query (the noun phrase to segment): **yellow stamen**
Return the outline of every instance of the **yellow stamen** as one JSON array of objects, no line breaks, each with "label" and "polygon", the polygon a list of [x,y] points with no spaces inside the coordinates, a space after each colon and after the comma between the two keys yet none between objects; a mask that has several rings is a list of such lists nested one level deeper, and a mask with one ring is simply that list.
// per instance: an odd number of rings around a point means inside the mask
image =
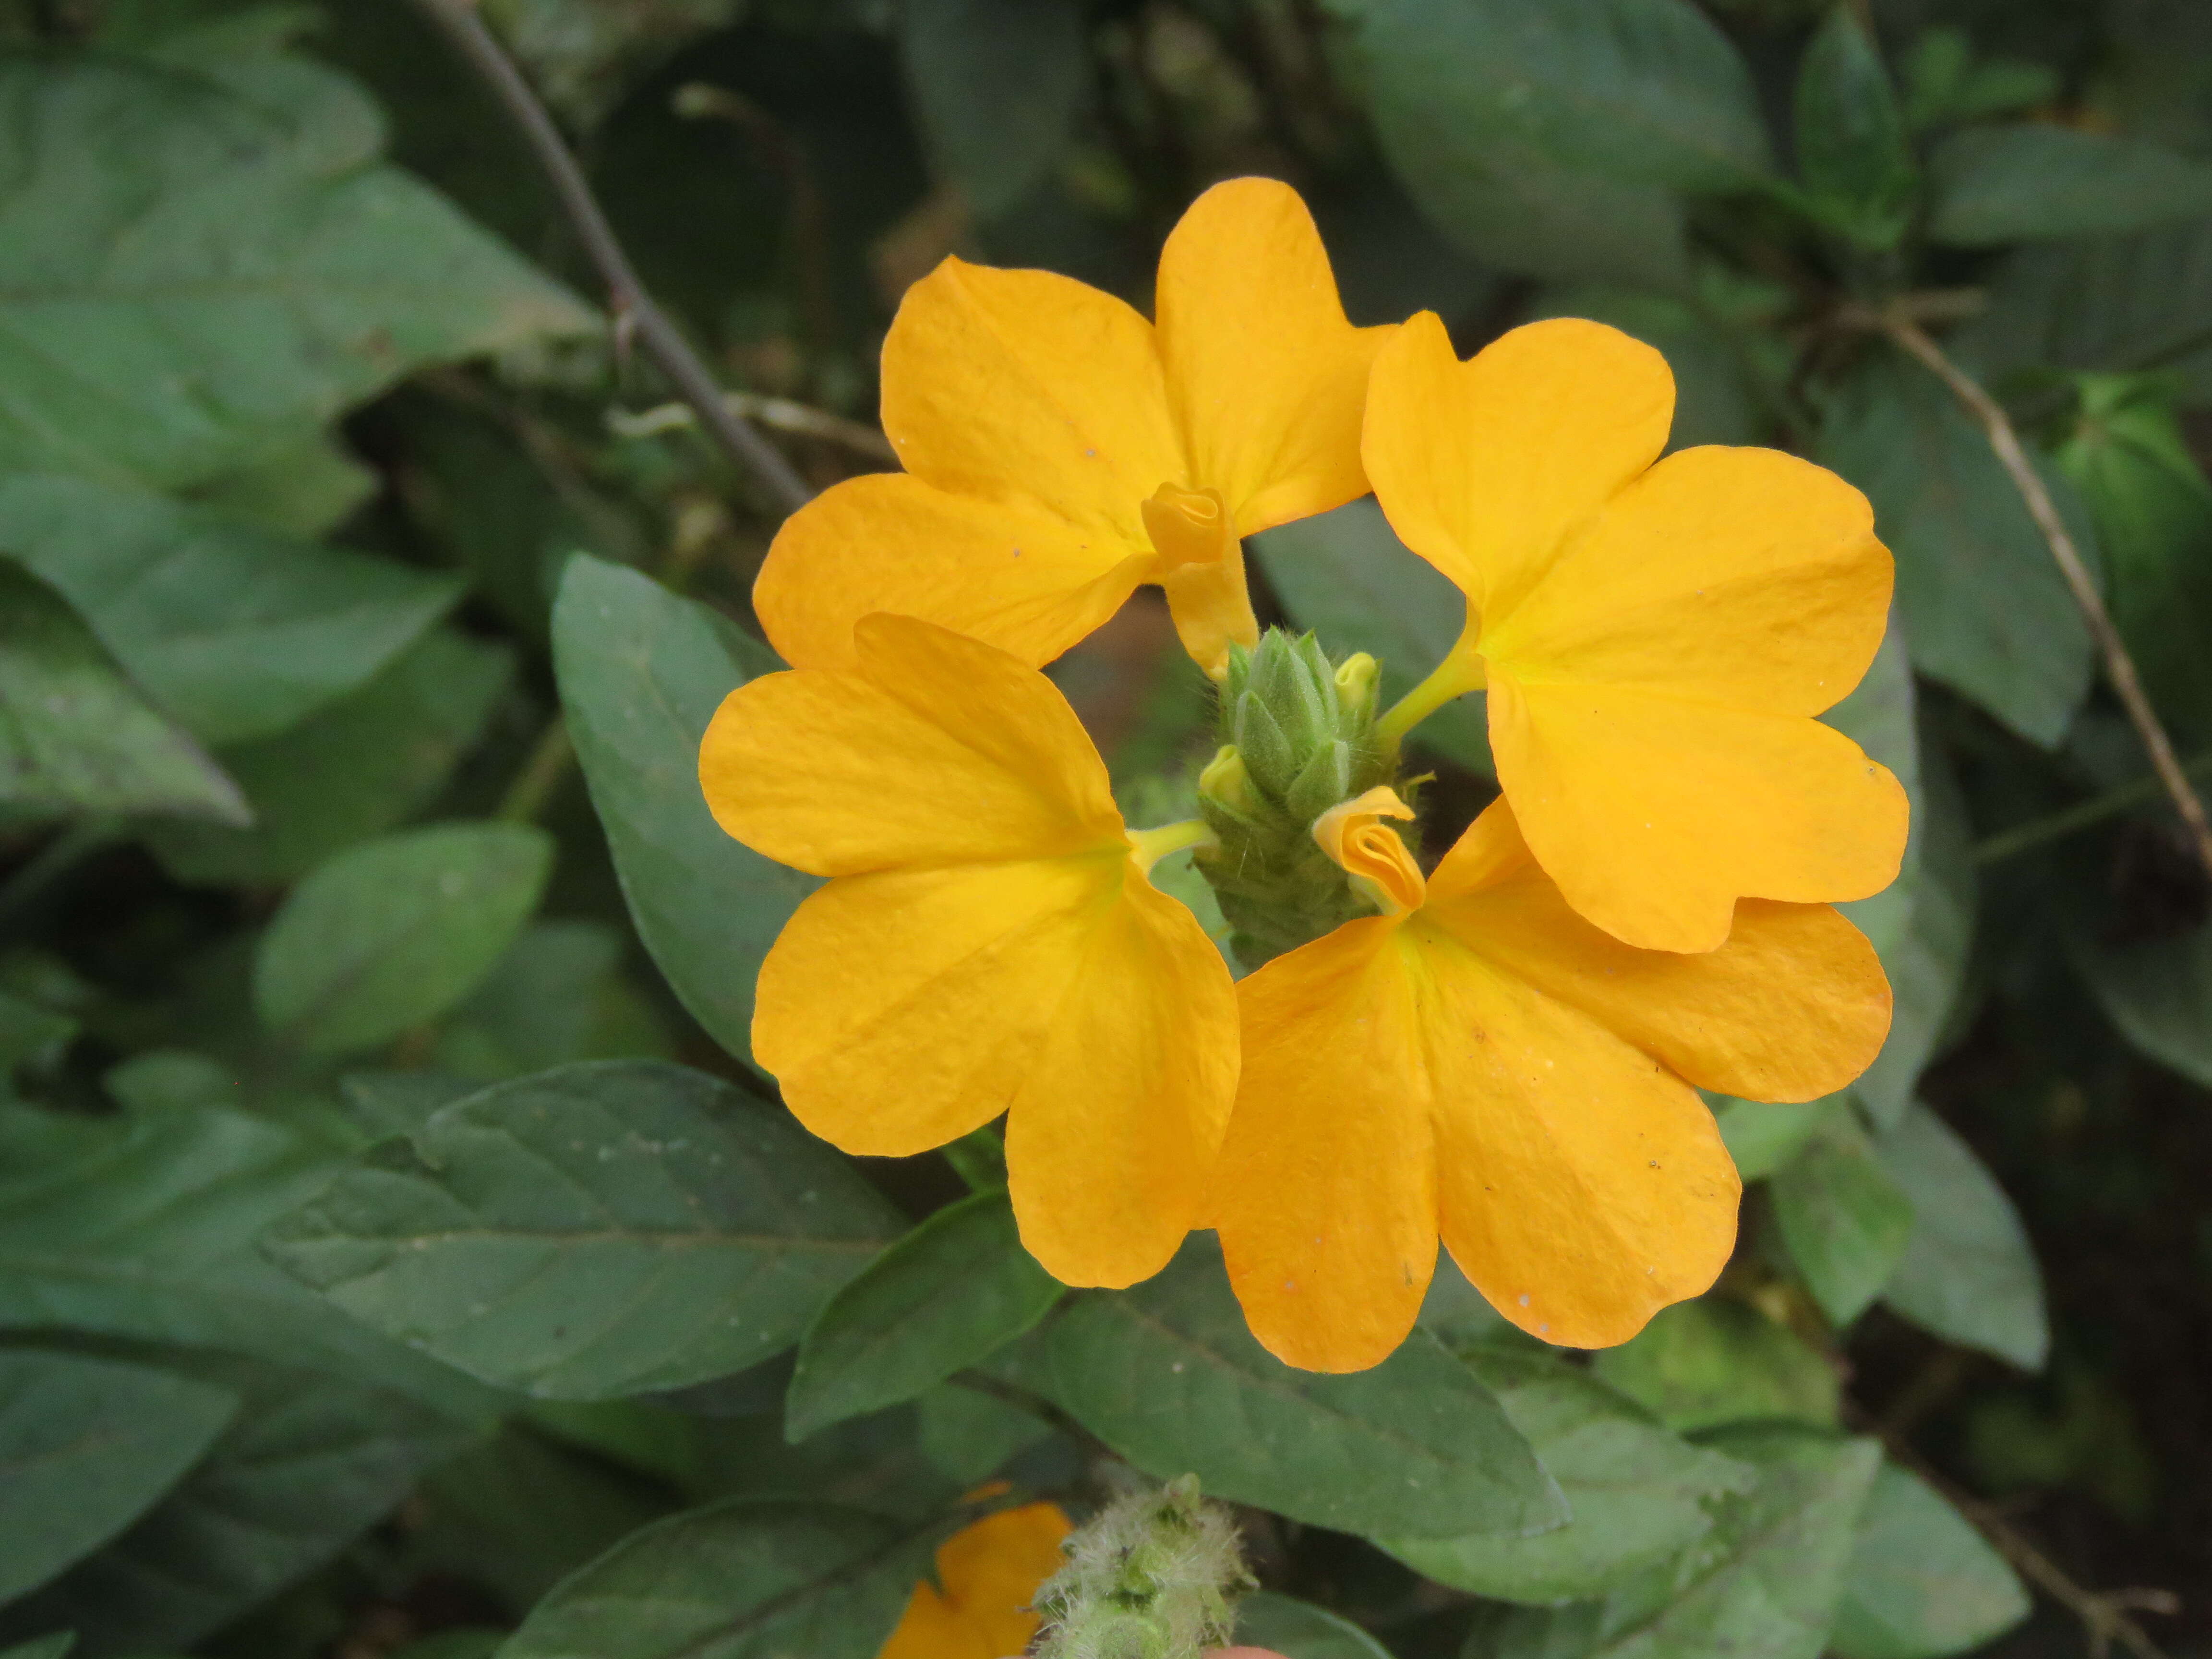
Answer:
[{"label": "yellow stamen", "polygon": [[1158,860],[1188,848],[1218,845],[1218,840],[1212,830],[1200,819],[1192,819],[1148,830],[1127,830],[1126,833],[1132,849],[1130,856],[1147,876]]},{"label": "yellow stamen", "polygon": [[1379,785],[1352,800],[1342,802],[1322,814],[1312,825],[1313,838],[1328,857],[1346,871],[1353,886],[1385,916],[1401,915],[1419,907],[1425,896],[1425,882],[1406,843],[1382,818],[1412,819],[1415,813],[1391,788]]}]

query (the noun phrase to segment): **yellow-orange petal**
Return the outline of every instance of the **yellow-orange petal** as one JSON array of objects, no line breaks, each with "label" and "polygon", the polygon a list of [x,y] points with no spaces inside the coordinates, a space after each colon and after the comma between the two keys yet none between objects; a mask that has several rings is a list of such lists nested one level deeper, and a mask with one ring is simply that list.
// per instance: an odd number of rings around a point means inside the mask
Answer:
[{"label": "yellow-orange petal", "polygon": [[1761,713],[1813,715],[1838,702],[1863,678],[1883,638],[1893,579],[1893,559],[1875,535],[1872,510],[1862,493],[1827,470],[1774,450],[1705,447],[1670,455],[1621,489],[1516,608],[1486,618],[1480,646],[1486,660],[1524,682],[1639,685],[1666,695]]},{"label": "yellow-orange petal", "polygon": [[1117,535],[1130,551],[1146,547],[1139,507],[1162,483],[1203,483],[1187,477],[1152,325],[1121,301],[1070,278],[1043,271],[999,270],[950,258],[906,292],[884,344],[881,409],[884,429],[908,473],[948,492],[988,500],[1030,497],[1073,524]]},{"label": "yellow-orange petal", "polygon": [[1692,1088],[1594,1018],[1486,963],[1425,910],[1405,923],[1403,949],[1419,957],[1425,989],[1422,1013],[1436,1134],[1439,1218],[1443,1243],[1468,1278],[1511,1322],[1551,1343],[1595,1348],[1627,1340],[1659,1308],[1699,1293],[1711,1285],[1732,1250],[1741,1184],[1710,1114]]},{"label": "yellow-orange petal", "polygon": [[1662,453],[1671,422],[1674,384],[1663,357],[1649,347],[1604,325],[1566,318],[1531,323],[1510,331],[1462,364],[1437,317],[1424,312],[1397,331],[1377,355],[1369,387],[1363,444],[1364,467],[1380,503],[1399,538],[1458,585],[1469,599],[1469,629],[1514,606],[1564,550],[1567,538]]},{"label": "yellow-orange petal", "polygon": [[1316,819],[1310,831],[1317,845],[1385,915],[1397,915],[1420,906],[1425,882],[1404,840],[1381,821],[1386,817],[1410,821],[1416,814],[1390,787],[1377,785],[1357,798],[1330,808]]},{"label": "yellow-orange petal", "polygon": [[1006,1150],[1013,1206],[1024,1246],[1054,1276],[1074,1285],[1127,1286],[1162,1269],[1197,1219],[1206,1182],[1228,1124],[1238,1074],[1237,1007],[1234,985],[1218,952],[1187,907],[1152,888],[1133,860],[1123,860],[1120,900],[1098,916],[1048,1024],[1036,1035],[1020,1092],[1010,1103]]},{"label": "yellow-orange petal", "polygon": [[1165,366],[1167,392],[1184,442],[1191,482],[1219,489],[1231,507],[1240,536],[1331,508],[1368,492],[1360,456],[1361,413],[1370,368],[1389,328],[1354,328],[1345,317],[1328,257],[1310,213],[1294,189],[1273,179],[1244,177],[1215,185],[1197,198],[1170,235],[1162,253],[1156,290],[1159,354]]},{"label": "yellow-orange petal", "polygon": [[1244,1055],[1235,1114],[1209,1188],[1207,1215],[1219,1232],[1231,1282],[1255,1337],[1285,1363],[1317,1371],[1360,1370],[1384,1359],[1411,1330],[1435,1264],[1437,1234],[1435,1138],[1421,999],[1396,943],[1399,921],[1376,918],[1352,921],[1266,964],[1238,985]]},{"label": "yellow-orange petal", "polygon": [[971,1524],[942,1544],[935,1555],[939,1585],[918,1584],[903,1618],[879,1653],[878,1659],[1006,1659],[1023,1653],[1041,1620],[1030,1606],[1041,1586],[1063,1563],[1060,1543],[1073,1528],[1065,1514],[1054,1504],[1039,1503],[999,1512]]},{"label": "yellow-orange petal", "polygon": [[1695,952],[1713,950],[1727,938],[1739,896],[1813,904],[1867,896],[1885,888],[1899,872],[1910,809],[1899,781],[1842,733],[1802,715],[1756,714],[1622,686],[1524,683],[1493,663],[1488,695],[1492,745],[1499,778],[1529,848],[1577,911],[1620,939],[1641,948]]},{"label": "yellow-orange petal", "polygon": [[1688,955],[1632,949],[1577,915],[1528,853],[1508,805],[1493,802],[1438,866],[1424,916],[1481,957],[1566,1006],[1577,1009],[1693,1084],[1742,1097],[1770,1101],[1807,1101],[1843,1088],[1873,1062],[1889,1026],[1892,994],[1879,962],[1864,935],[1831,907],[1743,900],[1727,942],[1708,953]]},{"label": "yellow-orange petal", "polygon": [[761,677],[732,692],[714,716],[700,750],[700,784],[716,820],[729,834],[769,857],[817,875],[842,876],[908,866],[1044,859],[1092,849],[1120,853],[1126,845],[1104,766],[1073,712],[1052,683],[1006,653],[922,621],[876,615],[859,623],[854,670],[798,670]]},{"label": "yellow-orange petal", "polygon": [[841,482],[787,520],[777,533],[753,588],[754,606],[772,646],[795,668],[849,668],[854,665],[854,629],[861,617],[878,611],[921,618],[996,646],[1033,667],[1050,661],[1109,619],[1147,574],[1150,552],[1093,525],[1079,524],[1030,497],[982,498],[951,494],[905,474],[874,474]]}]

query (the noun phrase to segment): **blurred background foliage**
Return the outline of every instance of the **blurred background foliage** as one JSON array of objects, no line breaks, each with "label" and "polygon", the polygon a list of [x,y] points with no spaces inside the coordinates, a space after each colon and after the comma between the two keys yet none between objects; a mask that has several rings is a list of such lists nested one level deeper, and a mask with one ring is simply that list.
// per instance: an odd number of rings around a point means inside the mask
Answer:
[{"label": "blurred background foliage", "polygon": [[[1098,1444],[1240,1499],[1267,1591],[1250,1632],[1301,1659],[1521,1656],[2212,1651],[2212,889],[2117,702],[2042,536],[1968,414],[1866,319],[1908,317],[2002,399],[2021,429],[2185,760],[2212,764],[2212,6],[2166,0],[482,0],[571,138],[648,288],[814,487],[889,463],[873,416],[875,354],[902,289],[946,255],[1058,269],[1144,304],[1160,238],[1209,181],[1263,172],[1305,192],[1357,322],[1437,310],[1463,353],[1532,317],[1594,316],[1659,346],[1680,383],[1675,443],[1775,443],[1833,465],[1871,495],[1899,572],[1893,638],[1835,719],[1911,787],[1917,832],[1899,887],[1856,908],[1899,990],[1891,1046],[1850,1095],[1797,1109],[1716,1103],[1750,1188],[1739,1256],[1717,1289],[1588,1367],[1509,1346],[1446,1273],[1427,1318],[1601,1527],[1569,1542],[1439,1537],[1337,1469],[1301,1464],[1295,1413],[1243,1448],[1182,1442],[1140,1408],[1160,1389],[1115,1298],[1088,1297],[1024,1338],[1054,1300],[1007,1243],[983,1148],[861,1169],[789,1129],[746,1055],[752,969],[806,884],[720,837],[690,781],[696,735],[723,692],[774,661],[741,625],[775,511],[606,326],[594,277],[525,146],[449,46],[405,0],[0,0],[0,1639],[110,1653],[465,1659],[529,1616],[516,1654],[872,1653],[916,1570],[892,1545],[987,1475],[1071,1491]],[[1261,605],[1411,684],[1456,635],[1457,611],[1364,502],[1260,538]],[[1207,745],[1206,696],[1145,599],[1054,670],[1136,800]],[[653,1123],[754,1173],[725,1190],[686,1304],[644,1253],[528,1252],[521,1240],[660,1226],[621,1170]],[[811,1534],[714,1510],[720,1624],[639,1615],[636,1574],[668,1573],[691,1505],[731,1497],[844,1504]],[[886,1377],[870,1343],[904,1310],[891,1268],[815,1316],[872,1249],[927,1218],[892,1267],[925,1288],[964,1262],[1000,1302]],[[1478,699],[1425,726],[1439,845],[1492,793]],[[1146,1306],[1213,1356],[1243,1339],[1196,1258]],[[532,1184],[589,1132],[616,1171],[565,1209]],[[1423,1398],[1412,1359],[1373,1394],[1328,1419],[1387,1425]],[[620,1340],[571,1341],[558,1303],[598,1297]],[[795,1615],[777,1548],[823,1566]],[[787,1245],[749,1257],[739,1222]]]}]

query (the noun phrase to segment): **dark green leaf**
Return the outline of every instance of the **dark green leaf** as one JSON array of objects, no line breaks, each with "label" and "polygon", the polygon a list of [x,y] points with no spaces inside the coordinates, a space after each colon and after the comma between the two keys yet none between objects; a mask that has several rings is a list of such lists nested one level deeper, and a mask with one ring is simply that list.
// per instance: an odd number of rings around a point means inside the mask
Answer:
[{"label": "dark green leaf", "polygon": [[2033,369],[2129,371],[2170,366],[2185,374],[2192,402],[2202,404],[2212,394],[2212,217],[2130,236],[2022,248],[2003,258],[1990,279],[1988,307],[1948,343],[1954,357],[1990,383]]},{"label": "dark green leaf", "polygon": [[1899,1264],[1914,1226],[1913,1206],[1884,1166],[1851,1113],[1832,1112],[1805,1151],[1775,1174],[1771,1192],[1781,1236],[1814,1298],[1832,1323],[1847,1325],[1875,1300]]},{"label": "dark green leaf", "polygon": [[1838,1380],[1833,1370],[1786,1329],[1744,1304],[1708,1297],[1664,1309],[1631,1342],[1598,1353],[1594,1366],[1600,1379],[1644,1406],[1670,1428],[1686,1432],[1747,1420],[1780,1418],[1832,1425],[1838,1416]]},{"label": "dark green leaf", "polygon": [[268,1222],[303,1203],[327,1183],[336,1164],[295,1133],[265,1121],[216,1109],[180,1109],[101,1121],[21,1107],[0,1107],[0,1328],[76,1329],[118,1336],[226,1349],[404,1391],[464,1419],[484,1415],[493,1397],[475,1382],[377,1337],[262,1259],[252,1241]]},{"label": "dark green leaf", "polygon": [[938,174],[957,188],[974,213],[988,220],[1013,206],[1050,173],[1067,143],[1090,73],[1084,12],[1075,0],[908,0],[899,10],[899,41],[916,116]]},{"label": "dark green leaf", "polygon": [[[1898,600],[1915,666],[1965,694],[2028,739],[2050,748],[2057,743],[2089,686],[2094,655],[2090,637],[2045,541],[1980,428],[1959,409],[1948,389],[1919,366],[1887,355],[1869,362],[1837,388],[1823,421],[1820,457],[1869,495],[1876,512],[1876,530],[1898,558]],[[2094,535],[2063,478],[2046,467],[2045,477],[2081,546],[2094,547]]]},{"label": "dark green leaf", "polygon": [[1024,1249],[1007,1197],[1002,1191],[977,1193],[934,1214],[889,1247],[825,1304],[804,1337],[787,1407],[787,1432],[794,1442],[831,1423],[915,1397],[1035,1325],[1057,1303],[1064,1289]]},{"label": "dark green leaf", "polygon": [[374,112],[341,77],[298,61],[259,76],[252,93],[191,70],[88,56],[17,58],[0,65],[0,470],[39,471],[173,487],[233,473],[261,453],[295,451],[302,433],[426,361],[465,356],[538,334],[589,329],[590,314],[410,177],[374,162],[380,135]]},{"label": "dark green leaf", "polygon": [[310,1054],[336,1054],[370,1048],[452,1007],[483,981],[529,920],[550,872],[555,847],[549,835],[532,825],[478,821],[397,833],[353,847],[316,870],[295,889],[261,939],[254,969],[255,1007],[269,1029]]},{"label": "dark green leaf", "polygon": [[372,1072],[350,1073],[339,1081],[343,1108],[371,1141],[418,1135],[435,1112],[479,1089],[480,1081],[434,1072]]},{"label": "dark green leaf", "polygon": [[1548,1353],[1477,1348],[1463,1356],[1478,1376],[1496,1392],[1510,1419],[1560,1486],[1573,1514],[1568,1526],[1531,1537],[1484,1535],[1437,1540],[1387,1540],[1384,1547],[1430,1579],[1481,1595],[1539,1604],[1603,1595],[1622,1581],[1675,1556],[1711,1528],[1710,1501],[1725,1493],[1747,1492],[1756,1481],[1753,1470],[1719,1454],[1693,1447],[1662,1426],[1643,1408],[1595,1379]]},{"label": "dark green leaf", "polygon": [[538,922],[526,929],[483,985],[454,1012],[439,1035],[434,1063],[453,1075],[493,1082],[587,1059],[668,1058],[672,1046],[654,1011],[621,975],[625,936],[606,923],[566,920]]},{"label": "dark green leaf", "polygon": [[1498,0],[1437,5],[1421,0],[1371,0],[1357,9],[1373,115],[1384,151],[1409,193],[1449,235],[1488,264],[1561,280],[1612,280],[1670,289],[1687,283],[1679,191],[1737,191],[1761,180],[1769,165],[1765,132],[1744,65],[1723,34],[1685,0],[1564,0],[1538,8]]},{"label": "dark green leaf", "polygon": [[1945,1030],[1963,988],[1977,917],[1978,890],[1966,807],[1947,757],[1931,744],[1923,758],[1905,872],[1895,889],[1902,905],[1901,928],[1887,935],[1869,926],[1864,911],[1881,898],[1844,908],[1873,938],[1891,984],[1893,999],[1892,1026],[1875,1063],[1853,1085],[1852,1093],[1878,1127],[1889,1127],[1903,1114]]},{"label": "dark green leaf", "polygon": [[2192,455],[2161,377],[2084,377],[2081,408],[2073,433],[2056,453],[2058,464],[2077,489],[2094,524],[2106,569],[2107,605],[2154,704],[2176,740],[2191,750],[2212,740],[2212,655],[2203,646],[2212,636],[2212,486]]},{"label": "dark green leaf", "polygon": [[246,522],[280,535],[306,539],[318,538],[333,529],[377,493],[380,477],[325,434],[318,432],[289,448],[259,453],[243,466],[193,486],[186,498],[231,520]]},{"label": "dark green leaf", "polygon": [[1887,1462],[1875,1476],[1845,1577],[1844,1591],[1829,1647],[1838,1659],[1940,1659],[1980,1647],[2026,1618],[2031,1609],[2027,1592],[2011,1567],[1961,1515],[1919,1478]]},{"label": "dark green leaf", "polygon": [[151,1506],[193,1464],[235,1414],[240,1402],[234,1394],[153,1368],[32,1350],[0,1352],[0,1536],[9,1541],[0,1558],[0,1603],[14,1600],[103,1544]]},{"label": "dark green leaf", "polygon": [[68,1041],[79,1029],[79,1022],[71,1016],[56,1012],[30,1000],[0,991],[0,1077],[17,1065],[46,1049]]},{"label": "dark green leaf", "polygon": [[1309,1373],[1282,1365],[1251,1338],[1227,1281],[1217,1243],[1195,1237],[1162,1274],[1130,1291],[1078,1297],[1047,1330],[1058,1401],[1087,1427],[1139,1467],[1165,1479],[1193,1470],[1208,1492],[1319,1525],[1390,1538],[1454,1538],[1477,1532],[1529,1533],[1563,1522],[1566,1510],[1559,1492],[1488,1390],[1425,1332],[1418,1331],[1381,1366],[1346,1376]]},{"label": "dark green leaf", "polygon": [[1856,245],[1874,250],[1893,248],[1902,238],[1914,205],[1917,174],[1902,114],[1881,57],[1852,6],[1837,3],[1806,50],[1797,81],[1794,109],[1798,169],[1815,214]]},{"label": "dark green leaf", "polygon": [[1830,1113],[1845,1108],[1846,1097],[1838,1095],[1806,1103],[1772,1103],[1718,1097],[1714,1105],[1715,1117],[1724,1143],[1743,1181],[1747,1183],[1770,1176],[1796,1158],[1811,1140]]},{"label": "dark green leaf", "polygon": [[1735,1431],[1714,1441],[1715,1447],[1759,1468],[1758,1487],[1723,1504],[1712,1530],[1682,1556],[1598,1602],[1582,1602],[1555,1610],[1519,1609],[1480,1626],[1467,1650],[1468,1659],[1707,1659],[1723,1653],[1770,1659],[1819,1659],[1835,1615],[1857,1519],[1880,1461],[1879,1445],[1869,1440],[1844,1440],[1778,1424]]},{"label": "dark green leaf", "polygon": [[956,1480],[972,1485],[994,1474],[1012,1456],[1051,1434],[1051,1427],[1033,1413],[984,1392],[956,1382],[941,1385],[921,1396],[915,1405],[920,1446],[929,1463]]},{"label": "dark green leaf", "polygon": [[927,1567],[927,1537],[878,1516],[821,1504],[738,1498],[671,1517],[635,1534],[558,1585],[501,1650],[501,1659],[774,1659],[800,1653],[811,1659],[873,1659]]},{"label": "dark green leaf", "polygon": [[403,652],[459,597],[458,581],[362,555],[318,548],[144,494],[66,477],[0,477],[0,544],[70,599],[120,662],[173,715],[204,741],[226,744],[282,731],[365,684]]},{"label": "dark green leaf", "polygon": [[0,1650],[0,1659],[66,1659],[76,1642],[76,1632],[62,1631]]},{"label": "dark green leaf", "polygon": [[2102,235],[2123,235],[2212,214],[2212,168],[2142,141],[2037,123],[1963,130],[1940,142],[1930,156],[1929,237],[1939,242],[1976,247]]},{"label": "dark green leaf", "polygon": [[242,825],[252,813],[238,787],[191,739],[148,704],[60,596],[0,557],[0,805],[33,816],[103,812],[173,812]]},{"label": "dark green leaf", "polygon": [[649,1060],[585,1063],[483,1090],[437,1112],[412,1144],[392,1141],[365,1153],[318,1199],[270,1231],[264,1246],[279,1262],[361,1320],[475,1375],[550,1397],[590,1399],[675,1387],[734,1372],[790,1345],[832,1292],[862,1267],[895,1224],[886,1206],[844,1161],[777,1110],[706,1074]]},{"label": "dark green leaf", "polygon": [[[1364,498],[1331,512],[1279,526],[1254,538],[1252,544],[1262,568],[1297,626],[1315,631],[1333,656],[1365,650],[1381,665],[1381,707],[1389,708],[1440,664],[1461,635],[1465,617],[1465,600],[1447,578],[1400,543],[1373,498]],[[1413,741],[1486,775],[1492,773],[1485,697],[1477,693],[1447,703],[1418,726]]]},{"label": "dark green leaf", "polygon": [[121,1537],[6,1615],[10,1626],[70,1626],[82,1633],[86,1659],[184,1650],[325,1562],[399,1504],[424,1470],[465,1445],[469,1432],[400,1397],[339,1380],[242,1364],[216,1364],[206,1369],[245,1395],[245,1407],[202,1462],[165,1498]]},{"label": "dark green leaf", "polygon": [[146,840],[170,872],[187,884],[262,884],[292,881],[346,847],[393,827],[428,803],[479,733],[514,671],[514,653],[506,647],[443,628],[431,630],[364,686],[277,736],[224,748],[217,757],[246,791],[256,817],[252,829],[239,832],[174,823],[153,828]]},{"label": "dark green leaf", "polygon": [[1262,1590],[1249,1595],[1237,1606],[1235,1638],[1239,1646],[1260,1648],[1289,1659],[1391,1659],[1388,1650],[1375,1638],[1349,1620],[1316,1605],[1279,1593]]},{"label": "dark green leaf", "polygon": [[1936,1335],[1997,1355],[2028,1370],[2042,1367],[2050,1340],[2039,1269],[2017,1212],[1994,1178],[1953,1130],[1925,1106],[1916,1104],[1877,1143],[1881,1159],[1912,1204],[1917,1221],[1903,1259],[1882,1294],[1886,1304]]},{"label": "dark green leaf", "polygon": [[2087,934],[2087,923],[2077,923],[2072,946],[2074,960],[2104,1012],[2134,1048],[2183,1076],[2212,1085],[2212,1024],[2208,1024],[2207,1011],[2212,1009],[2212,926],[2200,926],[2145,941],[2114,945]]},{"label": "dark green leaf", "polygon": [[705,607],[678,597],[642,574],[581,556],[568,564],[554,616],[555,648],[564,710],[641,938],[686,1008],[720,1043],[741,1059],[749,1056],[753,990],[762,959],[799,901],[819,882],[769,860],[732,839],[712,819],[697,786],[697,747],[715,708],[737,685],[778,666],[773,654]]}]

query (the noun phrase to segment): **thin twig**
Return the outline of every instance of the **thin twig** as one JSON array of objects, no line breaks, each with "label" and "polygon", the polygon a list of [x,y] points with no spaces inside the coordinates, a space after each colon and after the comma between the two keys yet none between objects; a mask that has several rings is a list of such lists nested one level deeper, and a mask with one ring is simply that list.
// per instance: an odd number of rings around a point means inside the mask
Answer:
[{"label": "thin twig", "polygon": [[2103,603],[2094,579],[2003,409],[1973,378],[1960,368],[1908,315],[1852,308],[1844,317],[1850,325],[1881,332],[1938,377],[1984,429],[1989,442],[2042,533],[2104,659],[2107,677],[2151,759],[2154,770],[2182,818],[2208,874],[2212,872],[2212,823],[2148,698],[2130,653]]},{"label": "thin twig", "polygon": [[[1995,864],[2054,841],[2062,839],[2133,809],[2160,799],[2166,793],[2161,781],[2150,775],[2100,794],[2051,814],[1989,836],[1973,848],[1973,860],[1979,865]],[[2183,771],[2194,776],[2212,769],[2212,752],[2199,753],[2183,763]]]},{"label": "thin twig", "polygon": [[[735,413],[776,430],[823,439],[865,457],[896,465],[898,458],[889,441],[876,428],[794,400],[733,391],[724,393],[724,400]],[[635,439],[696,425],[696,416],[688,405],[673,402],[636,411],[611,410],[605,417],[609,428],[619,436]]]},{"label": "thin twig", "polygon": [[715,380],[642,285],[563,137],[544,106],[481,18],[473,0],[417,0],[423,12],[453,42],[481,76],[528,142],[588,256],[608,289],[618,331],[632,333],[697,414],[703,427],[735,462],[758,482],[784,512],[795,511],[812,493],[778,450],[726,405]]},{"label": "thin twig", "polygon": [[1852,1405],[1846,1410],[1855,1426],[1878,1435],[1890,1457],[1926,1482],[1963,1515],[2021,1574],[2081,1621],[2089,1637],[2093,1659],[2104,1659],[2115,1640],[2137,1659],[2167,1659],[2164,1652],[2129,1614],[2130,1607],[2171,1614],[2179,1612],[2179,1601],[2168,1591],[2136,1588],[2094,1592],[2078,1583],[1992,1505],[1960,1489],[1924,1460],[1901,1436],[1870,1420],[1862,1410]]},{"label": "thin twig", "polygon": [[568,772],[576,755],[563,718],[556,713],[545,725],[510,784],[495,815],[500,820],[519,823],[532,823],[538,817]]}]

